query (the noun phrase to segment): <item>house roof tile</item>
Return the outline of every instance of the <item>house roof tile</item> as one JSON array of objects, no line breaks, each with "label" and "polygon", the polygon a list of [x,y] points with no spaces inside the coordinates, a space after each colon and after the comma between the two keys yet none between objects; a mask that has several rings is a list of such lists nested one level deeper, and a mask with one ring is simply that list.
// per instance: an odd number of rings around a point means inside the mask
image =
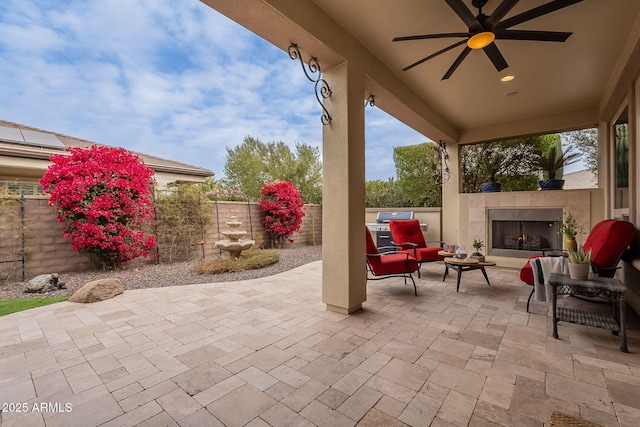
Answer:
[{"label": "house roof tile", "polygon": [[[148,167],[156,172],[164,172],[177,173],[205,177],[213,176],[215,174],[211,170],[204,168],[143,153],[132,151],[140,157]],[[24,145],[12,142],[0,141],[0,155],[4,155],[18,157],[34,159],[47,159],[54,154],[59,154],[62,152],[53,148]],[[72,147],[107,146],[106,144],[102,144],[84,139],[70,136],[8,121],[0,120],[0,126],[30,130],[51,134],[56,136],[67,148]]]}]

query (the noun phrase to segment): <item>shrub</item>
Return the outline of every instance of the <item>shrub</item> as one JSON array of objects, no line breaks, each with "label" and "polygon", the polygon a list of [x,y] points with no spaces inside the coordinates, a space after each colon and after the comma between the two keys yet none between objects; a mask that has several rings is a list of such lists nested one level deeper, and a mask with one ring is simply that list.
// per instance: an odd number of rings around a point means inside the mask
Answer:
[{"label": "shrub", "polygon": [[156,229],[159,258],[161,262],[172,262],[191,259],[195,256],[200,256],[198,248],[199,242],[205,240],[205,233],[212,220],[210,211],[206,203],[206,198],[197,185],[187,184],[176,184],[164,191],[156,191],[155,209],[156,219]]},{"label": "shrub", "polygon": [[261,191],[259,205],[261,209],[261,222],[265,229],[267,240],[271,247],[283,247],[286,240],[293,241],[288,237],[295,232],[300,230],[302,219],[305,215],[302,209],[304,205],[299,193],[293,184],[283,180],[270,183],[264,185]]},{"label": "shrub", "polygon": [[63,230],[65,239],[71,240],[71,248],[88,256],[91,262],[110,268],[121,265],[134,258],[147,255],[156,245],[155,239],[142,231],[142,226],[153,222],[153,209],[151,200],[153,179],[153,171],[147,167],[139,157],[121,148],[93,146],[89,148],[68,148],[69,155],[55,155],[51,157],[52,164],[40,181],[45,192],[50,195],[49,204],[57,209],[59,221],[65,223]]},{"label": "shrub", "polygon": [[211,259],[198,261],[195,267],[197,274],[218,274],[223,273],[238,272],[246,270],[257,269],[263,268],[274,264],[279,261],[279,256],[277,252],[273,250],[265,250],[251,249],[243,252],[238,259],[227,258]]}]

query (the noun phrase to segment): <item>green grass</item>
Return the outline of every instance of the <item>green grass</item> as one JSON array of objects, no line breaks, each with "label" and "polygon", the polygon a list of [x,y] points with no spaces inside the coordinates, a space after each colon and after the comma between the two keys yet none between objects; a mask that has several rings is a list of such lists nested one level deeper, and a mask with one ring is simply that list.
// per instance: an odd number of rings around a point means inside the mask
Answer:
[{"label": "green grass", "polygon": [[216,274],[234,272],[238,272],[246,270],[263,268],[274,264],[279,261],[279,256],[276,250],[251,249],[244,251],[238,259],[224,258],[203,260],[198,262],[195,267],[196,271],[200,274]]},{"label": "green grass", "polygon": [[30,298],[27,299],[7,300],[0,301],[0,316],[2,316],[13,313],[59,302],[68,300],[69,297],[62,297]]}]

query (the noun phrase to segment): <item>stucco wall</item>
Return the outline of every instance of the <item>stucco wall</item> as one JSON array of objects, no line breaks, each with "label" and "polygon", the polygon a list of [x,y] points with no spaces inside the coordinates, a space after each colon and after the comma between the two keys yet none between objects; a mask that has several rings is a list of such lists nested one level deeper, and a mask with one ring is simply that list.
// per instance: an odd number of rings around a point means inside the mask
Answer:
[{"label": "stucco wall", "polygon": [[[71,250],[69,242],[62,237],[62,224],[57,221],[55,210],[47,204],[47,197],[35,196],[24,198],[25,244],[26,261],[25,276],[27,280],[39,274],[54,272],[80,271],[89,269],[85,257]],[[252,227],[254,238],[261,241],[264,230],[260,223],[259,208],[255,203],[250,204],[238,202],[211,202],[208,205],[213,220],[205,239],[205,256],[211,256],[218,253],[213,243],[218,239],[218,222],[221,230],[228,229],[226,223],[233,214],[244,223],[241,228],[250,231]],[[21,237],[19,223],[22,214],[19,199],[11,199],[15,201],[8,206],[0,205],[0,261],[21,259]],[[306,215],[303,220],[302,230],[291,237],[294,241],[291,245],[321,244],[321,227],[322,205],[306,205],[304,208]],[[0,263],[0,272],[6,272],[11,269],[13,280],[21,280],[21,262],[15,263]],[[193,248],[199,257],[200,248]],[[0,203],[7,199],[0,198]],[[251,223],[249,219],[249,211],[251,216]],[[152,262],[150,257],[148,262]]]}]

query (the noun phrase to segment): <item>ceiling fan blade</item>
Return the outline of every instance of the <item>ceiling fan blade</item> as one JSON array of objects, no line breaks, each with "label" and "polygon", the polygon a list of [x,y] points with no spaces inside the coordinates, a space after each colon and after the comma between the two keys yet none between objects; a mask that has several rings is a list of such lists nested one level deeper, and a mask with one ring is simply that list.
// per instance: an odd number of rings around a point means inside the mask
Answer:
[{"label": "ceiling fan blade", "polygon": [[392,40],[393,42],[404,41],[416,40],[431,39],[445,38],[456,37],[470,37],[473,33],[466,32],[464,33],[448,33],[436,34],[416,35],[412,36],[396,37]]},{"label": "ceiling fan blade", "polygon": [[496,32],[496,39],[507,40],[545,41],[552,42],[564,42],[573,34],[569,32],[541,31],[519,30],[504,30]]},{"label": "ceiling fan blade", "polygon": [[468,47],[465,47],[465,48],[460,54],[451,66],[447,71],[441,80],[445,80],[450,78],[451,76],[466,57],[471,51],[472,49]]},{"label": "ceiling fan blade", "polygon": [[402,69],[402,71],[406,71],[429,60],[462,44],[466,43],[466,40],[462,40],[442,49],[441,50],[422,59]]},{"label": "ceiling fan blade", "polygon": [[462,0],[445,0],[446,2],[453,10],[462,20],[472,32],[478,32],[483,30],[481,23],[479,22],[471,11],[465,5]]},{"label": "ceiling fan blade", "polygon": [[495,43],[492,43],[487,46],[483,48],[484,51],[495,67],[497,71],[501,71],[509,66],[508,65]]},{"label": "ceiling fan blade", "polygon": [[490,28],[494,28],[502,19],[520,0],[504,0],[494,11],[485,22],[486,27]]},{"label": "ceiling fan blade", "polygon": [[533,19],[583,1],[584,0],[555,0],[512,17],[501,22],[496,25],[496,30],[505,29]]}]

